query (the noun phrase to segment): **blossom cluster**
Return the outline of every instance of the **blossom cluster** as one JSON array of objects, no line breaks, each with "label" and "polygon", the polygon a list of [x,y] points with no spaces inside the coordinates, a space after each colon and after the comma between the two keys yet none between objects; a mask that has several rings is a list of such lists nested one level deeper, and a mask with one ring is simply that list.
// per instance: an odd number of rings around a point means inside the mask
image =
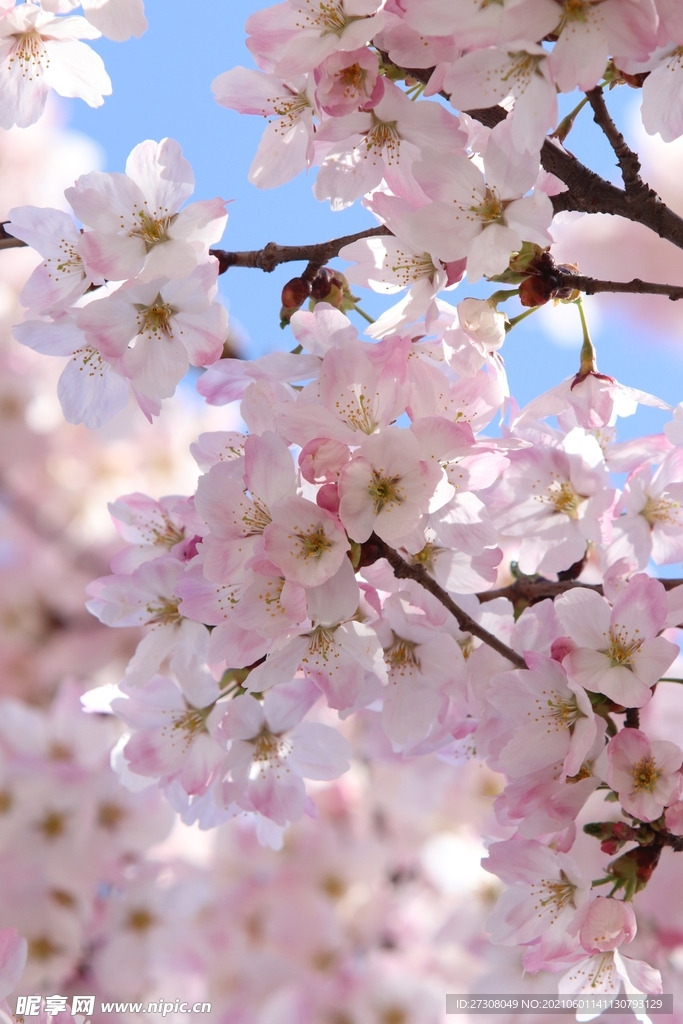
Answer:
[{"label": "blossom cluster", "polygon": [[61,210],[24,207],[10,211],[9,231],[38,251],[43,259],[26,284],[19,299],[28,307],[27,319],[15,328],[15,337],[23,344],[45,354],[70,357],[58,384],[58,394],[67,421],[100,427],[126,406],[132,394],[149,419],[160,411],[161,400],[172,395],[190,366],[209,365],[221,356],[227,336],[227,310],[216,300],[218,261],[208,253],[210,244],[220,238],[228,217],[221,199],[184,204],[194,191],[194,175],[177,142],[166,138],[159,143],[147,141],[134,148],[127,161],[125,174],[95,171],[82,175],[65,194],[75,214],[87,228],[79,230],[71,216]]},{"label": "blossom cluster", "polygon": [[[579,424],[599,415],[603,394],[579,380],[554,429],[523,409],[501,439],[481,434],[504,404],[507,391],[500,356],[484,347],[483,363],[466,375],[455,342],[472,346],[472,302],[465,300],[468,319],[456,308],[441,324],[441,340],[395,335],[379,343],[360,340],[348,318],[327,304],[293,314],[291,325],[301,351],[248,361],[222,360],[204,374],[199,389],[212,402],[226,402],[242,391],[241,415],[250,432],[206,432],[192,449],[203,474],[192,498],[127,495],[110,507],[126,546],[113,562],[113,574],[91,583],[89,609],[108,625],[147,627],[111,707],[130,729],[116,756],[120,772],[156,779],[184,820],[208,828],[234,817],[253,816],[262,840],[278,847],[285,826],[314,811],[303,781],[333,779],[346,770],[352,749],[333,723],[363,713],[377,715],[387,743],[404,759],[431,755],[456,761],[475,752],[509,780],[496,804],[497,820],[509,837],[492,846],[485,866],[510,886],[489,923],[495,941],[524,945],[526,970],[567,970],[567,984],[583,985],[609,953],[611,982],[654,992],[655,975],[617,952],[636,932],[630,905],[591,895],[590,880],[570,856],[585,805],[608,791],[648,835],[679,836],[683,751],[672,742],[654,741],[630,723],[618,731],[613,716],[645,707],[678,654],[678,646],[661,633],[681,621],[681,587],[670,589],[641,571],[651,555],[661,564],[681,559],[678,490],[683,480],[681,450],[666,434],[634,444]],[[504,554],[528,578],[579,577],[561,596],[521,609],[492,591]],[[647,880],[629,853],[604,869],[615,890],[630,899]],[[646,835],[627,823],[599,827],[605,853]],[[444,592],[473,619],[473,633],[439,599]],[[622,493],[612,486],[610,469],[631,470]],[[496,313],[482,300],[477,323],[488,328]],[[493,635],[508,644],[502,653],[487,643]],[[595,945],[605,930],[614,937],[613,945]],[[423,575],[395,573],[396,562]],[[618,384],[603,384],[618,399]]]}]

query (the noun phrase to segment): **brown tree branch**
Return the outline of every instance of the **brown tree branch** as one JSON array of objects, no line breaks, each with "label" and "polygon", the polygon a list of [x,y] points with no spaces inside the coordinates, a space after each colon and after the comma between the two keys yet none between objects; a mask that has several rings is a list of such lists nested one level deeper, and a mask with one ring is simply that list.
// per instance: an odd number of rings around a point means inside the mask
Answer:
[{"label": "brown tree branch", "polygon": [[5,224],[10,222],[0,222],[0,249],[5,249],[17,247],[25,247],[26,243],[14,237],[5,230]]},{"label": "brown tree branch", "polygon": [[618,129],[611,116],[607,107],[602,88],[597,86],[585,94],[593,110],[594,120],[604,133],[617,158],[627,195],[632,196],[640,195],[651,199],[655,194],[643,180],[640,175],[641,165],[638,156],[627,144],[622,133]]},{"label": "brown tree branch", "polygon": [[[394,234],[386,226],[379,225],[350,235],[340,237],[326,242],[294,246],[284,246],[271,242],[259,250],[241,251],[233,252],[220,249],[209,249],[210,255],[217,257],[219,264],[219,274],[223,274],[231,267],[257,268],[270,273],[279,265],[286,262],[307,261],[308,265],[305,273],[314,273],[330,259],[336,256],[343,247],[364,238]],[[12,236],[4,227],[8,222],[0,222],[0,249],[26,246],[26,243]]]},{"label": "brown tree branch", "polygon": [[[570,590],[578,588],[591,590],[601,595],[603,594],[603,587],[599,584],[588,584],[573,580],[555,582],[543,579],[536,580],[522,579],[517,579],[513,583],[503,587],[477,593],[476,596],[481,603],[485,603],[501,597],[509,599],[512,603],[523,602],[531,604],[547,598],[553,599]],[[658,580],[667,591],[683,584],[683,579],[662,578]]]},{"label": "brown tree branch", "polygon": [[388,561],[397,579],[410,579],[416,582],[435,597],[455,618],[461,630],[477,637],[517,667],[523,669],[527,668],[524,658],[483,627],[453,601],[449,594],[429,575],[423,566],[410,564],[404,560],[400,554],[375,534],[363,545],[363,559],[361,564],[371,564],[382,557]]},{"label": "brown tree branch", "polygon": [[267,244],[263,249],[240,252],[231,252],[212,248],[209,252],[219,260],[219,273],[224,273],[231,267],[257,268],[269,273],[282,263],[300,261],[308,261],[308,271],[322,267],[329,260],[336,256],[343,247],[364,238],[393,234],[386,226],[381,225],[353,234],[334,239],[327,242],[295,246],[282,246],[272,242]]},{"label": "brown tree branch", "polygon": [[683,286],[646,282],[637,278],[627,282],[617,282],[601,280],[585,276],[564,274],[557,268],[556,272],[566,284],[586,294],[607,293],[648,294],[667,296],[672,302],[683,298]]}]

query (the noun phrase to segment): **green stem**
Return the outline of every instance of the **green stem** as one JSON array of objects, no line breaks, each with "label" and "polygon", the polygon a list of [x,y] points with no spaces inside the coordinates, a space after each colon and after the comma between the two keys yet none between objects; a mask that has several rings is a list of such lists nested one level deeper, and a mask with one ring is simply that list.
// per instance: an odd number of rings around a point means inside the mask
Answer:
[{"label": "green stem", "polygon": [[376,320],[371,317],[356,304],[352,308],[362,317],[370,324],[374,324]]},{"label": "green stem", "polygon": [[518,295],[519,293],[519,288],[507,290],[505,289],[498,290],[488,297],[489,304],[493,306],[498,304],[499,302],[503,302]]},{"label": "green stem", "polygon": [[506,333],[510,331],[519,323],[538,310],[539,306],[533,306],[517,316],[509,320],[505,327]]},{"label": "green stem", "polygon": [[595,348],[592,342],[589,331],[582,300],[580,295],[574,302],[578,309],[582,327],[583,337],[583,342],[580,355],[580,366],[579,373],[583,375],[597,372],[597,360]]},{"label": "green stem", "polygon": [[550,138],[556,139],[562,143],[572,129],[576,118],[585,105],[589,102],[588,97],[584,96],[584,98],[577,104],[573,110],[562,119],[554,131],[551,133]]},{"label": "green stem", "polygon": [[661,677],[659,681],[659,682],[666,681],[670,682],[683,683],[683,679],[679,678],[671,677]]}]

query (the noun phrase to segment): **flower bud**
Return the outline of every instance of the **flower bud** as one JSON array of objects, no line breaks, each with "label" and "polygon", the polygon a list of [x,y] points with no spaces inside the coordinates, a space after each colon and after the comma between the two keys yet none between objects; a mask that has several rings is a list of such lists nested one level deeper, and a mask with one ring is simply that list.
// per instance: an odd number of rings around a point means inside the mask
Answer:
[{"label": "flower bud", "polygon": [[550,299],[554,298],[558,287],[559,279],[553,275],[544,276],[534,275],[523,279],[519,289],[519,298],[522,305],[526,307],[533,307],[546,304]]},{"label": "flower bud", "polygon": [[461,328],[471,338],[483,344],[488,352],[493,352],[501,347],[505,339],[506,333],[505,328],[507,317],[492,306],[488,301],[474,298],[466,298],[457,305],[458,317]]},{"label": "flower bud", "polygon": [[311,294],[311,283],[301,277],[296,277],[287,282],[283,288],[281,300],[282,306],[286,309],[298,309]]}]

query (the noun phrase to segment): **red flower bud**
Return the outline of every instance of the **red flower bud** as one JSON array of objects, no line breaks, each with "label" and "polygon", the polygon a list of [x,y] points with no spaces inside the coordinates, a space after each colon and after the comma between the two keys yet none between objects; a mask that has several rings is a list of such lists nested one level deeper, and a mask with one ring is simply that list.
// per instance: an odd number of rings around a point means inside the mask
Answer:
[{"label": "red flower bud", "polygon": [[311,294],[311,286],[309,282],[300,277],[294,278],[287,282],[283,288],[281,300],[282,306],[286,309],[298,309]]}]

